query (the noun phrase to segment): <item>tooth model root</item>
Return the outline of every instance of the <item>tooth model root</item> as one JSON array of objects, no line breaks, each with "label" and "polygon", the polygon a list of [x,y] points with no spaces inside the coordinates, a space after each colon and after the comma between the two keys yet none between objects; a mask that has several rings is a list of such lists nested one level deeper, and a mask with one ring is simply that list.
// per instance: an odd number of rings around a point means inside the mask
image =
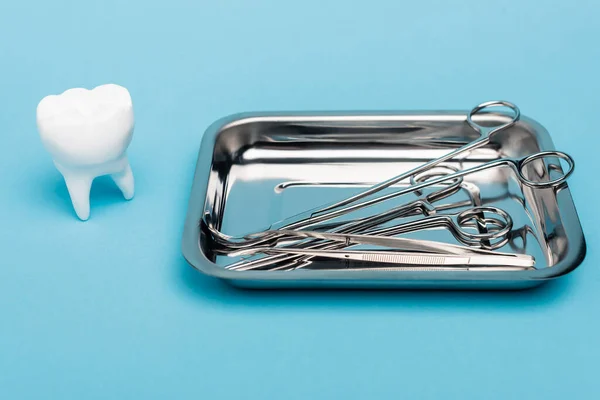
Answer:
[{"label": "tooth model root", "polygon": [[100,176],[109,175],[113,180],[122,193],[125,199],[129,200],[133,198],[134,194],[134,177],[129,163],[126,156],[116,161],[93,167],[87,169],[79,168],[74,170],[56,163],[56,167],[63,176],[76,214],[78,218],[84,221],[88,220],[90,215],[90,197],[91,187],[94,179]]},{"label": "tooth model root", "polygon": [[125,199],[128,200],[132,199],[134,195],[134,179],[132,171],[130,166],[127,162],[123,171],[110,175],[118,187],[121,191]]},{"label": "tooth model root", "polygon": [[90,214],[90,192],[93,176],[88,175],[74,174],[76,175],[63,174],[73,206],[78,218],[84,221],[88,219]]}]

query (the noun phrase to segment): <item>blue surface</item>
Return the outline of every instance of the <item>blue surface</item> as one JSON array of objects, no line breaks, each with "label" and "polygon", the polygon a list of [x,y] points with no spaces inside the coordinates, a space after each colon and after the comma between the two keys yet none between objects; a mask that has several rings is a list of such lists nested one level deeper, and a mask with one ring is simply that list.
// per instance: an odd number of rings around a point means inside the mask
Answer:
[{"label": "blue surface", "polygon": [[[598,127],[600,3],[593,0],[572,2],[508,1],[371,1],[360,4],[344,1],[79,1],[20,1],[0,4],[0,296],[0,398],[106,399],[111,398],[437,398],[599,398],[598,371],[600,356],[600,278],[598,243]],[[572,275],[537,290],[517,293],[329,292],[247,292],[229,288],[190,269],[180,254],[180,240],[196,156],[203,131],[211,122],[229,113],[254,110],[401,109],[468,108],[481,101],[499,98],[511,100],[550,131],[558,148],[574,156],[578,164],[570,185],[589,245],[587,259]],[[41,97],[77,86],[92,87],[109,81],[126,86],[133,95],[137,126],[129,154],[137,183],[135,200],[126,203],[110,182],[100,178],[93,187],[91,220],[82,224],[74,216],[64,184],[41,145],[35,126],[35,108]]]}]

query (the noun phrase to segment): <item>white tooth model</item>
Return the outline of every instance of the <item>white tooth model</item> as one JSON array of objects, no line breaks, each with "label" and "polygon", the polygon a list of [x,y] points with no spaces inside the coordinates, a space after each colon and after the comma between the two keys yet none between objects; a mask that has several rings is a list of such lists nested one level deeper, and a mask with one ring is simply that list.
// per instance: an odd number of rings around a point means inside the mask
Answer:
[{"label": "white tooth model", "polygon": [[134,178],[126,155],[126,151],[132,139],[134,127],[132,100],[127,89],[115,84],[100,85],[92,90],[81,88],[70,89],[59,95],[51,95],[42,99],[37,108],[37,124],[39,133],[44,146],[50,153],[57,168],[64,178],[77,216],[84,221],[90,217],[90,193],[92,182],[95,178],[104,175],[110,175],[127,200],[134,197]]}]

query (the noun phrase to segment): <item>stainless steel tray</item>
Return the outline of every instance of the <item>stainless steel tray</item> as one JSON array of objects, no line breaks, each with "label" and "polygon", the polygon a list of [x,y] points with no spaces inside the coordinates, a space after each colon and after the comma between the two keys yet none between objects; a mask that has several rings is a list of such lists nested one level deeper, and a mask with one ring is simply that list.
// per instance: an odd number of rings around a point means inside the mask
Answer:
[{"label": "stainless steel tray", "polygon": [[[209,240],[200,227],[200,219],[207,218],[225,234],[240,235],[265,229],[274,222],[317,206],[349,196],[358,190],[399,174],[477,138],[477,134],[466,123],[467,110],[412,112],[244,113],[227,117],[213,123],[204,134],[196,168],[185,224],[182,245],[183,255],[191,265],[205,274],[223,279],[237,286],[263,288],[324,287],[393,288],[517,289],[532,287],[570,272],[580,264],[586,254],[584,237],[571,195],[566,185],[558,189],[533,189],[521,186],[509,168],[499,168],[468,176],[465,180],[480,187],[482,203],[500,206],[511,214],[515,224],[507,251],[531,254],[536,258],[536,270],[494,272],[413,270],[409,271],[376,271],[324,270],[318,261],[313,268],[288,271],[238,271],[225,269],[228,259],[212,252]],[[516,125],[494,136],[490,145],[470,153],[452,164],[463,169],[500,157],[523,157],[539,151],[555,149],[547,130],[531,118],[523,117]],[[453,243],[453,238],[440,231],[430,231],[412,236]],[[483,122],[500,118],[496,113],[481,117]]]}]

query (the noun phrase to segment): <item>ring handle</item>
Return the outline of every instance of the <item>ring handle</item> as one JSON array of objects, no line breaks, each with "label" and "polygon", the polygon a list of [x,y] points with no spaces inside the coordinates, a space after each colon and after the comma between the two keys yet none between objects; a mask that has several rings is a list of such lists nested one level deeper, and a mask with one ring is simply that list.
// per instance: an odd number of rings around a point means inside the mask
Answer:
[{"label": "ring handle", "polygon": [[[509,214],[505,211],[499,208],[492,206],[477,206],[466,210],[457,215],[457,225],[460,235],[471,241],[484,241],[507,237],[513,226],[513,221]],[[472,233],[466,229],[473,226],[468,223],[474,220],[476,222],[487,224],[489,223],[497,229],[491,229],[487,232],[483,233]]]},{"label": "ring handle", "polygon": [[[526,185],[535,188],[551,188],[556,187],[564,183],[573,172],[575,167],[575,164],[573,158],[564,152],[556,151],[544,151],[529,156],[521,160],[518,164],[517,173],[518,171],[519,180]],[[559,177],[555,179],[547,181],[535,181],[527,178],[525,171],[525,167],[533,161],[553,157],[561,159],[567,162],[568,166],[568,170]],[[554,164],[549,164],[554,167],[556,171],[559,167]]]},{"label": "ring handle", "polygon": [[[429,179],[434,179],[453,174],[458,172],[458,168],[448,165],[438,165],[422,172],[411,176],[410,181],[411,187],[425,182]],[[447,181],[439,183],[445,187],[429,195],[427,200],[433,202],[439,199],[444,198],[459,190],[463,182],[463,177],[453,177],[448,179]],[[414,192],[418,197],[423,194],[423,190],[417,190]]]},{"label": "ring handle", "polygon": [[[490,101],[481,104],[473,108],[467,115],[467,122],[472,128],[483,136],[488,136],[494,133],[507,128],[515,124],[520,118],[520,110],[516,105],[507,101]],[[494,107],[505,107],[511,110],[513,114],[512,118],[510,122],[490,127],[483,126],[473,121],[473,117],[482,111]]]}]

